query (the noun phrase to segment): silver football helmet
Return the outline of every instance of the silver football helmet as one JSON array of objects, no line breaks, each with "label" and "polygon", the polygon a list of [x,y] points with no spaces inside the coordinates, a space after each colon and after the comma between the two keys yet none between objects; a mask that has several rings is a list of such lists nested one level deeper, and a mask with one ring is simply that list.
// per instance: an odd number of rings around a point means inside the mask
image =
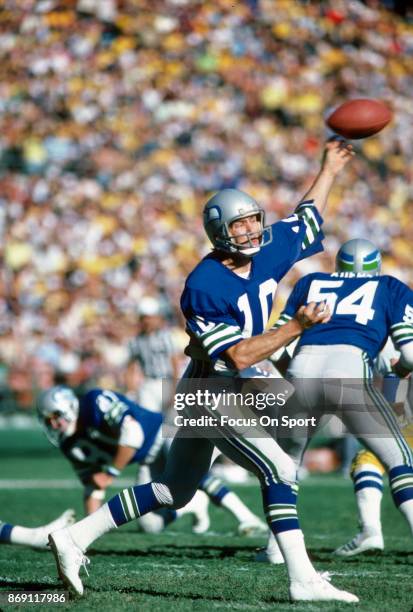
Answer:
[{"label": "silver football helmet", "polygon": [[381,265],[381,256],[380,252],[374,244],[368,240],[364,239],[353,239],[344,243],[339,250],[336,257],[336,270],[341,272],[366,273],[376,275],[380,275]]},{"label": "silver football helmet", "polygon": [[[61,386],[55,386],[42,393],[39,398],[37,404],[37,412],[39,420],[44,430],[46,435],[52,444],[58,446],[60,440],[64,437],[73,433],[79,413],[79,401],[73,391],[68,387],[60,385]],[[68,422],[69,426],[68,430],[63,432],[51,426],[50,418],[64,418]]]},{"label": "silver football helmet", "polygon": [[[214,247],[222,251],[230,253],[241,253],[248,256],[254,255],[264,246],[268,245],[272,240],[272,230],[271,226],[265,226],[265,212],[254,199],[244,192],[236,189],[223,189],[210,198],[204,207],[203,216],[204,227],[207,234]],[[256,237],[256,234],[246,233],[247,241],[245,244],[237,244],[234,237],[231,236],[229,230],[231,223],[254,214],[257,215],[261,226],[260,235],[260,242],[259,247],[253,244],[252,239]]]}]

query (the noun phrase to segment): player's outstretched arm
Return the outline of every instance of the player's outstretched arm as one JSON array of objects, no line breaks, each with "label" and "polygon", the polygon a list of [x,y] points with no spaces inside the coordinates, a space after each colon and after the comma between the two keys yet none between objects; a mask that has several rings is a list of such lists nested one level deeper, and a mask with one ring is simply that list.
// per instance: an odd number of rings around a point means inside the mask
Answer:
[{"label": "player's outstretched arm", "polygon": [[336,139],[330,140],[326,143],[321,164],[321,169],[309,190],[303,197],[301,201],[313,200],[315,205],[321,214],[326,206],[329,194],[335,178],[355,154],[351,145],[345,141]]},{"label": "player's outstretched arm", "polygon": [[318,304],[312,302],[306,306],[301,306],[297,312],[295,317],[279,328],[271,330],[260,335],[245,339],[234,345],[225,351],[225,355],[231,360],[237,370],[242,370],[255,364],[262,360],[267,358],[280,348],[296,338],[306,329],[317,323],[326,323],[331,317],[330,311],[324,302]]}]

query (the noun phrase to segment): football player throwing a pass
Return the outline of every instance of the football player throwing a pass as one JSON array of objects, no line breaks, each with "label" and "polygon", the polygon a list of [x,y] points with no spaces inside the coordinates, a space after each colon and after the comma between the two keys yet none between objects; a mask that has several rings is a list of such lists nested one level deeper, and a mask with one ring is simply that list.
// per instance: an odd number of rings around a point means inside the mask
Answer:
[{"label": "football player throwing a pass", "polygon": [[[214,247],[213,251],[198,264],[187,279],[181,301],[181,305],[191,340],[187,352],[192,357],[189,366],[178,386],[178,393],[184,394],[193,390],[194,379],[220,379],[227,389],[237,389],[237,378],[240,372],[268,357],[276,350],[301,334],[306,327],[328,319],[329,311],[324,304],[317,306],[314,302],[304,307],[281,329],[265,332],[277,285],[296,262],[322,249],[321,215],[335,178],[353,155],[351,147],[336,141],[327,143],[320,171],[312,186],[291,216],[270,226],[265,226],[265,213],[254,199],[242,191],[228,188],[215,194],[204,207],[204,227]],[[108,531],[161,507],[178,508],[184,506],[192,497],[200,481],[209,469],[214,445],[232,460],[256,474],[261,485],[263,503],[269,525],[276,537],[284,556],[289,577],[289,591],[291,600],[334,600],[352,602],[358,601],[357,596],[337,589],[319,575],[308,557],[297,517],[296,502],[297,492],[295,464],[273,439],[263,432],[262,437],[254,437],[230,428],[219,430],[215,439],[204,437],[188,437],[188,432],[181,428],[176,435],[172,444],[164,473],[152,483],[126,489],[94,513],[68,529],[56,532],[50,539],[61,578],[79,594],[84,593],[78,570],[84,560],[84,552],[94,540]],[[192,406],[187,403],[183,412],[189,417],[212,416],[208,404]],[[213,414],[219,417],[219,409]]]}]

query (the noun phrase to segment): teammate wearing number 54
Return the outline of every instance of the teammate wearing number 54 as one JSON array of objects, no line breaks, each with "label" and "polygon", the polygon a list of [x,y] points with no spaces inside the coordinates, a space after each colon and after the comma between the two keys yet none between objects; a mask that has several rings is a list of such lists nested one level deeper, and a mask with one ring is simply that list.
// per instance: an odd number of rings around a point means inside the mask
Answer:
[{"label": "teammate wearing number 54", "polygon": [[[337,255],[336,273],[311,273],[298,281],[277,324],[284,324],[290,320],[299,307],[309,302],[326,301],[333,315],[325,325],[313,327],[303,332],[286,375],[291,379],[296,390],[294,401],[298,401],[301,408],[311,414],[336,412],[350,431],[380,460],[388,472],[393,501],[406,519],[413,534],[413,459],[411,450],[403,436],[391,407],[382,393],[373,386],[372,365],[390,335],[401,356],[394,373],[404,376],[413,369],[413,290],[394,277],[380,274],[381,254],[369,240],[356,239],[343,244]],[[377,475],[366,471],[357,481],[359,488],[370,483]],[[295,457],[299,463],[300,457],[298,452]]]}]

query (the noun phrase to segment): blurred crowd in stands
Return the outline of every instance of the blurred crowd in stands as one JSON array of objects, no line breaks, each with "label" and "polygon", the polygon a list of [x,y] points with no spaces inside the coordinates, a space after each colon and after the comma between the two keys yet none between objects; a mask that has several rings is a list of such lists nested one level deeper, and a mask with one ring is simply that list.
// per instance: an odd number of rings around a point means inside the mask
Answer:
[{"label": "blurred crowd in stands", "polygon": [[335,186],[327,213],[325,253],[300,264],[279,289],[277,307],[281,307],[295,278],[309,271],[331,269],[339,242],[356,236],[374,240],[384,253],[384,270],[412,284],[413,202],[413,102],[413,20],[388,11],[379,1],[335,0],[314,3],[295,0],[76,0],[3,0],[0,15],[0,254],[0,387],[24,407],[31,407],[34,389],[51,385],[57,373],[73,385],[100,384],[123,390],[136,384],[125,379],[129,342],[137,331],[137,307],[142,296],[151,295],[161,300],[168,323],[176,328],[176,341],[184,346],[183,322],[179,313],[179,298],[187,273],[209,249],[202,227],[201,208],[213,191],[233,186],[249,192],[267,209],[269,222],[289,214],[316,174],[324,140],[330,136],[322,120],[336,105],[355,97],[381,98],[393,108],[395,121],[377,136],[353,143],[359,156]]}]

